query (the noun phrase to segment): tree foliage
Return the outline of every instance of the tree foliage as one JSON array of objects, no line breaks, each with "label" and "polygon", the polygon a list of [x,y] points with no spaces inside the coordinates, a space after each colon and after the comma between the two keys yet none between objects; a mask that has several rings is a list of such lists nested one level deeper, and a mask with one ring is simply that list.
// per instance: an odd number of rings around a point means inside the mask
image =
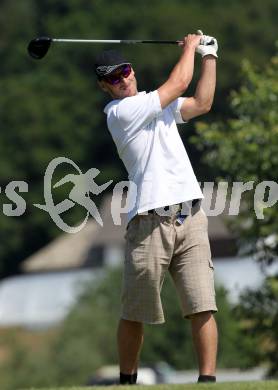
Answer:
[{"label": "tree foliage", "polygon": [[[278,159],[278,113],[277,109],[278,97],[278,56],[276,55],[261,69],[246,61],[242,63],[242,84],[239,90],[231,93],[231,107],[233,114],[232,118],[215,122],[209,125],[202,123],[197,124],[198,137],[194,137],[194,142],[205,152],[205,161],[210,165],[218,168],[222,176],[230,181],[254,181],[254,187],[264,181],[270,181],[276,185],[276,198],[277,196]],[[243,339],[246,348],[252,350],[255,364],[268,362],[269,366],[268,376],[277,376],[278,370],[278,362],[277,317],[278,313],[277,300],[277,288],[278,274],[267,278],[262,286],[256,291],[247,290],[241,298],[241,304],[237,311],[238,317],[242,322],[244,335],[252,337]],[[277,201],[270,207],[264,209],[264,219],[258,219],[254,209],[254,191],[248,191],[244,196],[240,214],[232,221],[231,225],[240,237],[246,253],[252,254],[261,264],[263,269],[278,259],[278,238]],[[265,194],[266,201],[270,194]],[[197,140],[202,138],[202,144]]]},{"label": "tree foliage", "polygon": [[[278,67],[278,56],[274,56],[262,69],[255,66],[248,61],[244,61],[242,65],[242,84],[239,90],[231,93],[230,101],[233,114],[231,118],[215,122],[211,124],[199,123],[197,127],[198,136],[193,139],[199,149],[206,151],[204,159],[211,166],[218,168],[222,178],[232,181],[254,182],[253,190],[245,193],[242,200],[243,206],[240,214],[231,224],[237,232],[240,232],[248,252],[256,255],[258,259],[267,264],[277,260],[278,250],[278,238],[277,201],[270,207],[264,209],[263,218],[259,218],[255,211],[254,192],[257,185],[265,181],[270,182],[277,186],[278,168],[278,113],[277,109],[278,97],[278,81],[277,77]],[[269,195],[266,191],[264,199],[266,201]]]},{"label": "tree foliage", "polygon": [[244,338],[246,345],[246,340],[249,340],[250,345],[250,349],[253,349],[253,357],[255,364],[260,364],[263,362],[268,364],[268,371],[267,375],[272,378],[278,378],[278,300],[278,277],[267,277],[264,282],[263,286],[257,291],[247,290],[241,297],[241,303],[236,310],[238,318],[245,318],[245,321],[241,321],[241,328],[243,335],[247,335],[247,339]]}]

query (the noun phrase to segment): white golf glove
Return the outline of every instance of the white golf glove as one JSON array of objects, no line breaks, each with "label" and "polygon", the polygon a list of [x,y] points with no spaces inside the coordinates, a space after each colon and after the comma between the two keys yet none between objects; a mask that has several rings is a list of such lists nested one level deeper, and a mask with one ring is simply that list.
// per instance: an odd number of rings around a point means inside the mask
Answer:
[{"label": "white golf glove", "polygon": [[[196,52],[198,52],[203,57],[210,55],[215,56],[213,57],[218,58],[217,53],[218,48],[218,44],[216,38],[206,35],[202,34],[201,30],[198,30],[198,34],[202,35],[201,42],[200,40],[200,45],[196,48]],[[212,39],[214,43],[209,45],[207,44],[212,41]]]}]

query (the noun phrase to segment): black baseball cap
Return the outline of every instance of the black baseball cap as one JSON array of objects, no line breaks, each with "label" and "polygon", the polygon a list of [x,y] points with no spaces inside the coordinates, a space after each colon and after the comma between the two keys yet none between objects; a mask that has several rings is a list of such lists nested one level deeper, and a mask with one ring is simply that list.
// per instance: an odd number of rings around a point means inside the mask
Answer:
[{"label": "black baseball cap", "polygon": [[105,50],[97,55],[94,66],[95,72],[99,79],[111,73],[119,67],[123,65],[130,64],[130,62],[126,60],[120,52],[115,50]]}]

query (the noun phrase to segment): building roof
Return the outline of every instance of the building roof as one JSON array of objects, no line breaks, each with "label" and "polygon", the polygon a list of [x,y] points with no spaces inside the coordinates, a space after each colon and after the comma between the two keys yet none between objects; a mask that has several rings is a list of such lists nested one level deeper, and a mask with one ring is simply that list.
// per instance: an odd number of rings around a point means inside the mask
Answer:
[{"label": "building roof", "polygon": [[[109,242],[109,245],[118,246],[122,245],[124,241],[125,225],[126,225],[124,216],[121,225],[115,225],[111,213],[111,206],[112,193],[104,198],[99,211],[103,221],[103,229],[93,218],[89,218],[87,223],[83,229],[76,234],[63,233],[57,238],[35,253],[23,261],[21,268],[25,272],[33,272],[56,271],[81,267],[92,266],[90,259],[92,250],[95,248],[105,247]],[[116,213],[120,213],[120,209],[119,195],[114,194],[114,198],[116,202],[114,209]]]},{"label": "building roof", "polygon": [[88,252],[93,244],[93,240],[98,230],[98,226],[93,219],[89,219],[85,227],[80,232],[73,234],[64,233],[44,247],[29,257],[23,262],[22,267],[23,271],[28,272],[41,272],[43,271],[67,269],[81,267],[86,260]]}]

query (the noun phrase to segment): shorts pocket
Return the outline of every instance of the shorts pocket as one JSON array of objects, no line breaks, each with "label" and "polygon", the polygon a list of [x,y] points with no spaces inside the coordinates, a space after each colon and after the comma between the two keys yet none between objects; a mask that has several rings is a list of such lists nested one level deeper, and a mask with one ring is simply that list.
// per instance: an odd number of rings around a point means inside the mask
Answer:
[{"label": "shorts pocket", "polygon": [[207,219],[207,216],[203,208],[201,207],[200,206],[200,211]]},{"label": "shorts pocket", "polygon": [[129,241],[133,241],[137,234],[137,228],[139,221],[139,216],[134,216],[129,222],[127,226],[124,238]]},{"label": "shorts pocket", "polygon": [[211,258],[209,258],[209,267],[214,270],[214,266],[213,262]]},{"label": "shorts pocket", "polygon": [[150,239],[151,234],[153,229],[153,217],[152,215],[142,216],[138,215],[132,220],[131,220],[126,233],[126,237],[127,243],[136,247],[140,245],[145,245]]}]

